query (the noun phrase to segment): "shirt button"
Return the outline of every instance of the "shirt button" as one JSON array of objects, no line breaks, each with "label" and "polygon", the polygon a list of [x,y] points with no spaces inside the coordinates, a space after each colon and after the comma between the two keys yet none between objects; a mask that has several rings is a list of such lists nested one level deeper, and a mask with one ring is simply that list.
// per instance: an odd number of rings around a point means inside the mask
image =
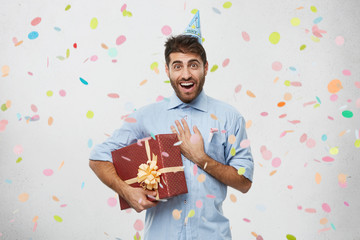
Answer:
[{"label": "shirt button", "polygon": [[187,114],[186,116],[185,114],[184,119],[187,120],[188,116]]},{"label": "shirt button", "polygon": [[187,200],[185,198],[184,203],[185,204],[187,204]]}]

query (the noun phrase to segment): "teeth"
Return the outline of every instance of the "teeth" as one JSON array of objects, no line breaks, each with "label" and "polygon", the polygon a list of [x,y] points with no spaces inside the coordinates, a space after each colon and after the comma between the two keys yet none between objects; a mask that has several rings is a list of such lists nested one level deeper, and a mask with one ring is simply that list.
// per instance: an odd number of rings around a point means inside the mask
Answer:
[{"label": "teeth", "polygon": [[181,86],[189,86],[193,85],[193,83],[181,83]]}]

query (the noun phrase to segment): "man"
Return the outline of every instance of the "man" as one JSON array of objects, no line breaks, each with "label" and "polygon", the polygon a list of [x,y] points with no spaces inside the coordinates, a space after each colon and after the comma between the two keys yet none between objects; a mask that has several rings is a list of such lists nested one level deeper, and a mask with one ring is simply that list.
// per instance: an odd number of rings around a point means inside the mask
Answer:
[{"label": "man", "polygon": [[[203,87],[208,69],[208,64],[205,51],[198,38],[190,35],[180,35],[168,39],[165,45],[166,73],[175,92],[169,101],[164,101],[148,105],[134,112],[131,116],[137,120],[135,123],[126,123],[102,144],[96,146],[93,150],[90,157],[90,166],[103,183],[110,187],[129,203],[131,207],[140,212],[146,209],[145,230],[145,239],[231,239],[231,233],[228,219],[222,214],[222,203],[226,197],[228,185],[244,193],[250,189],[252,183],[253,167],[253,162],[250,148],[240,148],[240,141],[247,139],[244,118],[231,106],[207,96],[204,92]],[[162,134],[171,132],[177,134],[181,143],[180,148],[182,156],[188,193],[171,198],[164,202],[153,202],[148,200],[147,196],[156,196],[156,192],[132,187],[123,182],[117,175],[111,160],[111,151],[115,150],[133,143],[152,134]],[[177,218],[173,217],[173,211],[181,214]]]}]

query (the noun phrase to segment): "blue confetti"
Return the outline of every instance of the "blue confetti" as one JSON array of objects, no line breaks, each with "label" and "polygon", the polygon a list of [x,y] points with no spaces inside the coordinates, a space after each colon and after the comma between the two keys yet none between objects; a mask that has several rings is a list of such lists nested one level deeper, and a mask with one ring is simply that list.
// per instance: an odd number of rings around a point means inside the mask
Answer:
[{"label": "blue confetti", "polygon": [[220,10],[217,10],[219,9],[212,7],[214,8],[212,8],[215,13],[220,14],[221,14]]},{"label": "blue confetti", "polygon": [[12,184],[12,180],[6,179],[5,182],[9,184]]},{"label": "blue confetti", "polygon": [[321,99],[320,101],[319,97],[316,96],[317,101],[321,104]]},{"label": "blue confetti", "polygon": [[28,38],[31,40],[35,39],[39,36],[38,32],[34,31],[28,34]]},{"label": "blue confetti", "polygon": [[82,182],[81,189],[83,189],[85,184],[86,183]]},{"label": "blue confetti", "polygon": [[317,17],[319,18],[314,19],[313,23],[316,24],[320,23],[323,19],[322,17]]},{"label": "blue confetti", "polygon": [[323,140],[321,141],[326,141],[327,139],[327,135],[325,134],[323,134],[321,138]]},{"label": "blue confetti", "polygon": [[88,82],[82,78],[80,76],[80,80],[84,85],[88,85]]},{"label": "blue confetti", "polygon": [[331,223],[331,226],[335,231],[336,229],[333,223]]},{"label": "blue confetti", "polygon": [[88,146],[90,149],[93,145],[93,143],[92,139],[89,139],[88,142]]},{"label": "blue confetti", "polygon": [[61,30],[62,29],[58,27],[54,27],[54,30],[60,32]]},{"label": "blue confetti", "polygon": [[150,134],[153,139],[156,140],[155,135],[151,132]]},{"label": "blue confetti", "polygon": [[288,68],[292,71],[296,71],[296,68],[291,66],[291,67]]},{"label": "blue confetti", "polygon": [[21,114],[19,113],[16,114],[16,115],[18,119],[18,121],[22,120]]}]

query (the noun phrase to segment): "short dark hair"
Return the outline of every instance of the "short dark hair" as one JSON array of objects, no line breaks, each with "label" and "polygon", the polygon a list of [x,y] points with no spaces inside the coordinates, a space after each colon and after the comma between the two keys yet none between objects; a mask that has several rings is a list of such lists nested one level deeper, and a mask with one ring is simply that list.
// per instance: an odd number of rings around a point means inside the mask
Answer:
[{"label": "short dark hair", "polygon": [[195,37],[190,35],[179,35],[177,36],[173,36],[169,37],[165,43],[165,58],[167,66],[169,66],[170,60],[170,54],[176,52],[187,53],[191,53],[196,54],[200,56],[202,60],[204,65],[206,64],[207,60],[206,56],[206,52],[202,45],[199,43],[198,38]]}]

